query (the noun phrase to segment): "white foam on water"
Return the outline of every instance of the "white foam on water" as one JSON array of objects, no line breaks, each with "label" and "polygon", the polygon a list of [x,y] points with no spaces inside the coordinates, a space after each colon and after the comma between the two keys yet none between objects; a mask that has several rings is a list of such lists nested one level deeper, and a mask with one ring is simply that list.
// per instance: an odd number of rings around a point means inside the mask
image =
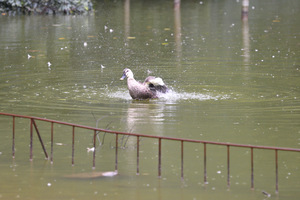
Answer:
[{"label": "white foam on water", "polygon": [[162,93],[159,94],[159,98],[163,100],[169,101],[173,101],[192,100],[197,100],[201,101],[210,100],[217,100],[228,99],[229,97],[229,95],[221,95],[209,94],[211,93],[206,94],[194,92],[188,93],[190,92],[178,92],[171,90],[169,92],[164,94]]},{"label": "white foam on water", "polygon": [[[177,92],[173,90],[169,90],[169,92],[165,93],[158,93],[159,101],[172,102],[182,101],[195,100],[203,101],[210,100],[220,100],[229,99],[230,97],[229,95],[225,94],[214,94],[207,92],[208,93],[186,92]],[[132,99],[129,94],[128,91],[129,90],[117,90],[119,91],[111,92],[108,95],[109,99],[110,98],[127,100],[131,100]]]}]

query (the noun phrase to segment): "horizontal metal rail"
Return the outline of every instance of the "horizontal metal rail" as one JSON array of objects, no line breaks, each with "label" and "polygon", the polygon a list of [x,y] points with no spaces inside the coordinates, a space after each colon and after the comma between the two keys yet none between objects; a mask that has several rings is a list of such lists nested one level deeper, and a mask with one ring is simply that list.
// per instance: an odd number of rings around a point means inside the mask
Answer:
[{"label": "horizontal metal rail", "polygon": [[279,147],[265,146],[255,145],[239,144],[223,142],[219,142],[200,140],[188,139],[171,137],[147,135],[135,133],[129,133],[125,132],[115,131],[104,129],[87,126],[72,123],[64,122],[48,119],[36,117],[27,116],[0,112],[0,115],[13,116],[11,117],[25,118],[43,121],[70,126],[75,127],[92,130],[102,132],[116,134],[133,136],[137,136],[149,138],[154,138],[168,140],[180,141],[198,143],[202,143],[218,145],[226,146],[243,147],[247,148],[264,149],[276,150],[285,151],[289,151],[300,152],[300,149],[292,148]]},{"label": "horizontal metal rail", "polygon": [[[137,139],[137,175],[139,174],[139,162],[140,158],[139,151],[139,141],[141,137],[147,138],[158,139],[158,177],[161,177],[161,165],[162,161],[161,157],[162,151],[162,140],[166,140],[177,141],[181,142],[181,178],[184,179],[184,143],[203,143],[204,152],[203,158],[204,166],[204,182],[207,183],[207,145],[219,145],[227,147],[227,184],[230,188],[230,147],[249,148],[251,151],[251,189],[254,189],[254,161],[253,150],[256,149],[275,150],[275,164],[276,188],[276,192],[278,192],[278,151],[300,152],[300,149],[293,148],[277,147],[268,146],[252,145],[210,141],[189,139],[171,137],[161,136],[146,135],[142,134],[122,132],[109,130],[87,126],[53,120],[43,118],[21,115],[6,113],[1,113],[0,111],[0,115],[9,116],[13,117],[13,126],[12,130],[13,134],[12,152],[13,158],[15,155],[15,118],[25,118],[30,119],[30,160],[32,160],[32,148],[33,126],[35,129],[42,147],[46,158],[49,159],[47,152],[44,145],[37,126],[35,120],[43,121],[51,123],[51,152],[50,159],[52,164],[53,160],[53,124],[59,124],[73,127],[72,128],[72,165],[74,165],[75,133],[75,128],[80,128],[89,130],[93,130],[94,134],[93,141],[94,148],[96,148],[96,136],[97,132],[99,132],[115,134],[116,137],[115,142],[116,147],[115,150],[115,170],[118,171],[118,136],[120,135],[135,136]],[[93,151],[93,168],[95,168],[95,155],[96,151]]]}]

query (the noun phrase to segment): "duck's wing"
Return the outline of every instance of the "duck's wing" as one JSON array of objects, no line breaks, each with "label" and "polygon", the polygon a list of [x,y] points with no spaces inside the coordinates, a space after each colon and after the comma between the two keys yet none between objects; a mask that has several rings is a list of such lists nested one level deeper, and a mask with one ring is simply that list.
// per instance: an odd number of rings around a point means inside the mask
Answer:
[{"label": "duck's wing", "polygon": [[152,91],[148,86],[144,84],[139,82],[132,78],[127,78],[127,84],[130,96],[134,99],[144,99],[157,98],[156,96],[156,92]]},{"label": "duck's wing", "polygon": [[148,86],[150,90],[155,91],[161,92],[162,93],[166,93],[168,90],[167,86],[165,84],[161,78],[157,77],[150,76],[145,79],[144,84]]}]

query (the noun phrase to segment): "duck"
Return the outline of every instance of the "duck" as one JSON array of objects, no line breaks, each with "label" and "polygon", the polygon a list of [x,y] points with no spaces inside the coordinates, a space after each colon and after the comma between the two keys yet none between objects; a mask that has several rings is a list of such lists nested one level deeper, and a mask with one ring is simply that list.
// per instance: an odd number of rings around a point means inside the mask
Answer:
[{"label": "duck", "polygon": [[123,74],[120,80],[125,80],[123,79],[127,78],[127,84],[130,96],[134,99],[142,100],[143,99],[151,99],[158,98],[158,93],[165,93],[169,92],[167,87],[161,78],[152,76],[148,76],[143,83],[139,82],[134,79],[134,75],[132,71],[128,68],[123,69]]}]

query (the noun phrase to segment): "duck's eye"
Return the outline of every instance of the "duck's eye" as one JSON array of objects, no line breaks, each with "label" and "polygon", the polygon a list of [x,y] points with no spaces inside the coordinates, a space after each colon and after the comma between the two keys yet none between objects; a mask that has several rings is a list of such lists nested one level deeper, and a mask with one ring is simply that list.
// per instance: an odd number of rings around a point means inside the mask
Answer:
[{"label": "duck's eye", "polygon": [[154,88],[154,86],[151,82],[149,85],[150,88]]}]

